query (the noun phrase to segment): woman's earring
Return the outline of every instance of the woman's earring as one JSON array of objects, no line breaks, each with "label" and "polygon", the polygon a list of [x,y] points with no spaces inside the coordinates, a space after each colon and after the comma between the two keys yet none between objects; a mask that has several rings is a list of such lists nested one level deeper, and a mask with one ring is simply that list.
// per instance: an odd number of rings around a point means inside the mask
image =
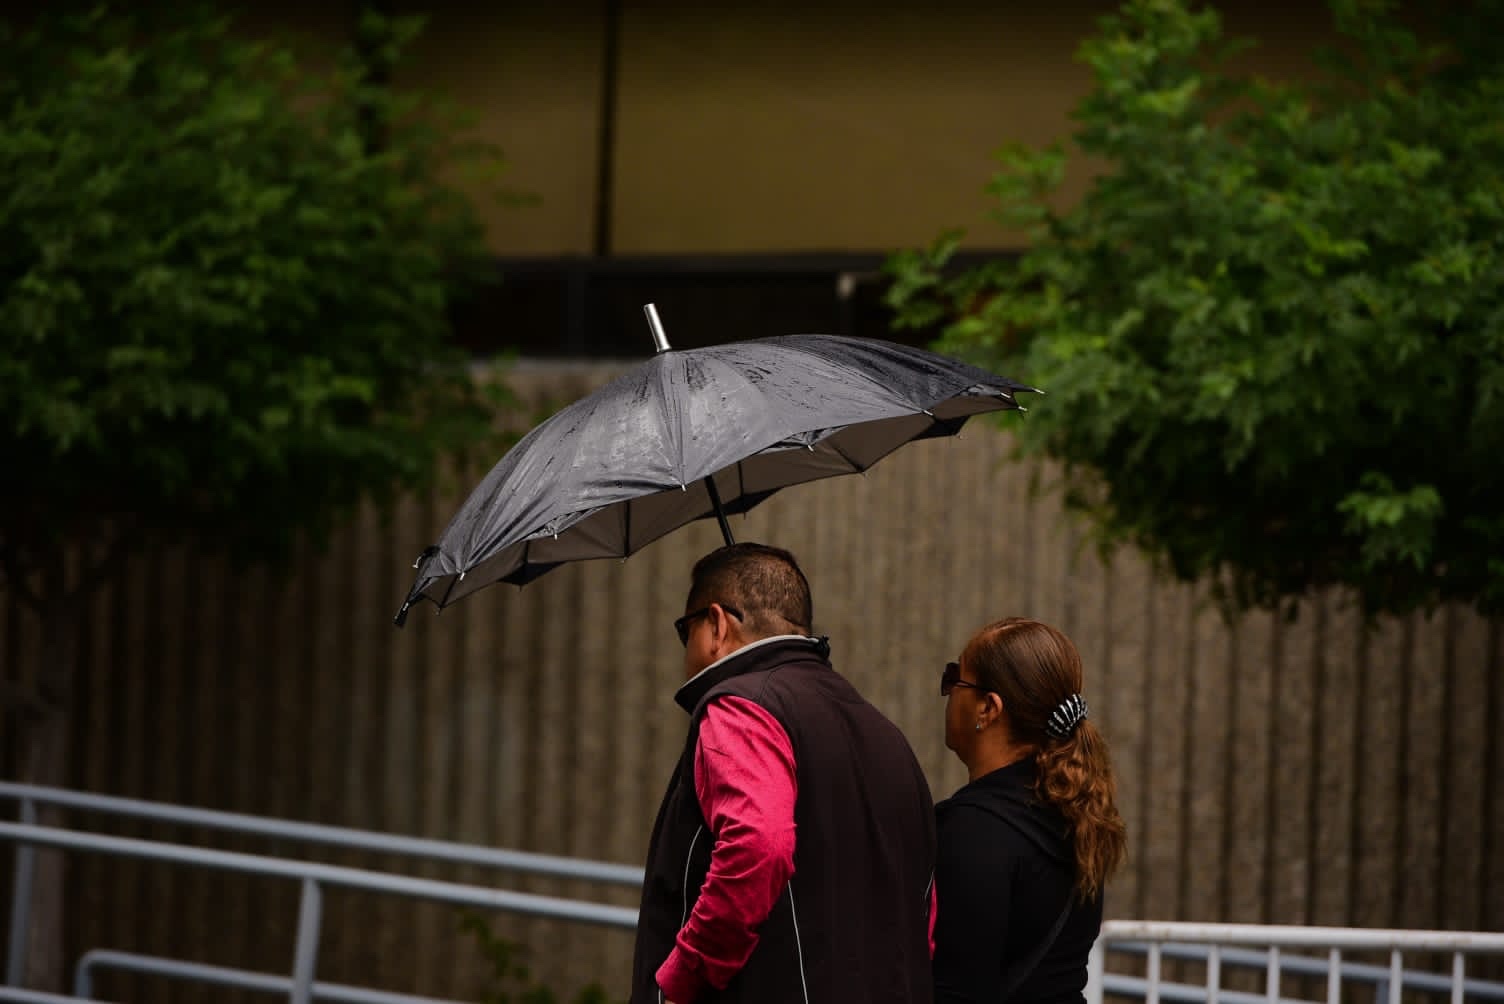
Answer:
[{"label": "woman's earring", "polygon": [[979,720],[975,726],[975,730],[979,733],[982,729],[982,724]]}]

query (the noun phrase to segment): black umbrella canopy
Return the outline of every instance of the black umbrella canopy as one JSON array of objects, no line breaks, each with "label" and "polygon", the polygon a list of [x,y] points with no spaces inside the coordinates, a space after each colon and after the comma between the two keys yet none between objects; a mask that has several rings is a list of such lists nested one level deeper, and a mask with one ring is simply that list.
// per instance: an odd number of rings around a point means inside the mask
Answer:
[{"label": "black umbrella canopy", "polygon": [[745,512],[784,487],[831,476],[861,472],[901,445],[919,439],[956,434],[972,414],[1019,408],[1014,394],[1034,389],[934,352],[876,340],[812,334],[767,338],[683,351],[661,350],[657,355],[542,422],[503,456],[417,563],[418,577],[396,620],[401,625],[411,604],[426,597],[441,608],[494,582],[525,583],[566,561],[625,556],[693,520],[718,516],[729,543],[724,514]]}]

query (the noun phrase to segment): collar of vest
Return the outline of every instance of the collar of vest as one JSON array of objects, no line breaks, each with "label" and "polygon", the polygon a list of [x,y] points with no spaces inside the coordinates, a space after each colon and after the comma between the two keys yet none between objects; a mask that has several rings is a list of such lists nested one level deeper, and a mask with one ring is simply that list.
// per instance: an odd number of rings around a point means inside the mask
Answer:
[{"label": "collar of vest", "polygon": [[675,694],[674,699],[686,712],[692,712],[708,692],[718,684],[738,675],[754,672],[797,659],[810,659],[827,662],[830,649],[828,637],[811,637],[796,635],[781,635],[755,641],[722,658],[688,680]]}]

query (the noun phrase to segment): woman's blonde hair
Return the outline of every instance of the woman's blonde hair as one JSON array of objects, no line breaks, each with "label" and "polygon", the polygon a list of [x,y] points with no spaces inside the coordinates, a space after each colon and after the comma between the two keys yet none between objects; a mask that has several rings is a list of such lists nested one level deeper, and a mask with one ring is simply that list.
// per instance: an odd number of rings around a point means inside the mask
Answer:
[{"label": "woman's blonde hair", "polygon": [[979,686],[1000,695],[1014,741],[1035,746],[1038,769],[1036,792],[1040,798],[1058,807],[1067,820],[1076,860],[1076,891],[1083,901],[1097,897],[1126,854],[1126,826],[1115,804],[1115,782],[1106,741],[1092,721],[1082,717],[1064,737],[1052,734],[1048,726],[1051,715],[1083,689],[1083,665],[1077,648],[1062,632],[1037,620],[1009,618],[982,627],[966,646],[961,659],[975,673]]}]

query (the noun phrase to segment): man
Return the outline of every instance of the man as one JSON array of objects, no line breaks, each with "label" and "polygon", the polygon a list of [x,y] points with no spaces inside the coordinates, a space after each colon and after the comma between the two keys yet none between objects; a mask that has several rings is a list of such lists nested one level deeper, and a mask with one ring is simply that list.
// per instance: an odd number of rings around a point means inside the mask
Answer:
[{"label": "man", "polygon": [[744,542],[715,550],[695,564],[684,615],[675,625],[685,646],[686,681],[674,698],[691,716],[686,744],[663,801],[650,843],[633,969],[632,1004],[704,1004],[727,1001],[927,1004],[932,998],[928,936],[935,841],[934,811],[926,780],[902,733],[830,666],[826,639],[810,637],[813,609],[807,581],[790,552]]}]

